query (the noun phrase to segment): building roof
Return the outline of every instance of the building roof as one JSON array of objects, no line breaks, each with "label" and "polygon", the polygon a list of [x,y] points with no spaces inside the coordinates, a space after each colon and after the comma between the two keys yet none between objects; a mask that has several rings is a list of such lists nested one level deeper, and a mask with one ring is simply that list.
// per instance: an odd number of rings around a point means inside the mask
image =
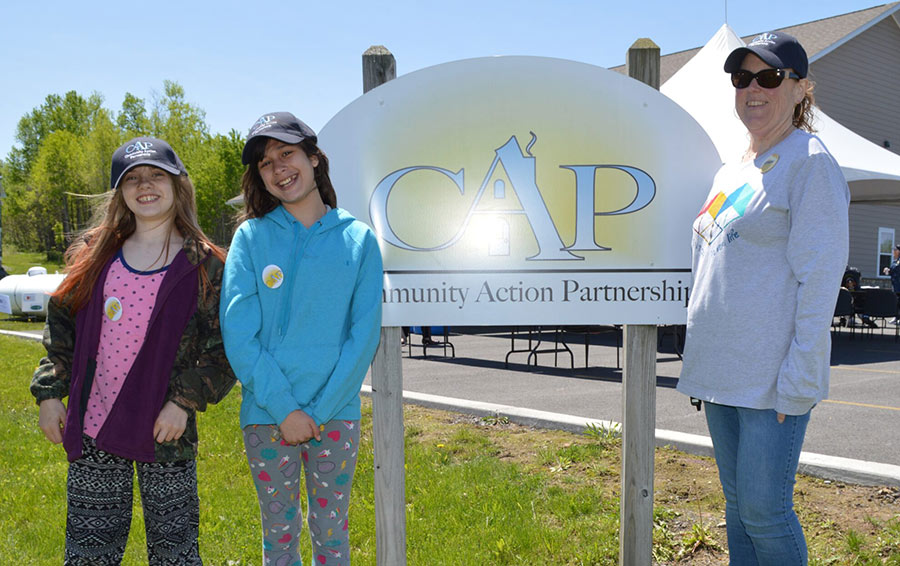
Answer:
[{"label": "building roof", "polygon": [[[871,8],[778,29],[795,36],[804,47],[811,63],[847,40],[893,13],[900,11],[900,1]],[[692,49],[661,56],[660,82],[664,83],[694,56],[703,46]],[[625,74],[625,65],[619,65],[610,69]],[[742,38],[746,43],[759,33],[755,33]]]}]

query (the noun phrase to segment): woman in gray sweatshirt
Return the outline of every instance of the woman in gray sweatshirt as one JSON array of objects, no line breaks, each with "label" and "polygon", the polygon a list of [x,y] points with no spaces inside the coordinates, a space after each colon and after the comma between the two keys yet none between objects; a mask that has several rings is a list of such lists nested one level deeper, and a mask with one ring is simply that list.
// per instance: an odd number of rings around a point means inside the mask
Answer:
[{"label": "woman in gray sweatshirt", "polygon": [[684,362],[677,390],[705,402],[707,419],[725,498],[728,543],[731,565],[807,565],[807,550],[803,531],[793,510],[793,487],[810,410],[827,395],[830,352],[830,324],[848,253],[848,218],[849,190],[840,169],[820,140],[811,133],[812,84],[807,78],[808,56],[795,38],[778,31],[757,36],[748,46],[733,50],[724,64],[735,88],[736,111],[749,132],[750,143],[745,155],[722,166],[693,226],[693,288],[689,304]]}]

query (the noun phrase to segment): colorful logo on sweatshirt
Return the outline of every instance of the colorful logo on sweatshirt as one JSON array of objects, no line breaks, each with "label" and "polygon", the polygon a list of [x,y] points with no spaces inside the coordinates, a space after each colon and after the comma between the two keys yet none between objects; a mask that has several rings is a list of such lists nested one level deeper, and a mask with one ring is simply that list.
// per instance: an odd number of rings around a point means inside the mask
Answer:
[{"label": "colorful logo on sweatshirt", "polygon": [[268,287],[272,289],[277,289],[282,285],[284,277],[283,272],[279,266],[272,264],[270,264],[263,269],[262,276],[263,283]]},{"label": "colorful logo on sweatshirt", "polygon": [[115,297],[110,297],[105,301],[104,308],[104,312],[107,318],[113,322],[117,321],[121,318],[123,311],[123,307],[120,300]]},{"label": "colorful logo on sweatshirt", "polygon": [[743,216],[750,201],[756,193],[749,184],[745,184],[727,195],[722,191],[715,195],[704,205],[694,223],[694,231],[709,245],[723,233],[728,225]]}]

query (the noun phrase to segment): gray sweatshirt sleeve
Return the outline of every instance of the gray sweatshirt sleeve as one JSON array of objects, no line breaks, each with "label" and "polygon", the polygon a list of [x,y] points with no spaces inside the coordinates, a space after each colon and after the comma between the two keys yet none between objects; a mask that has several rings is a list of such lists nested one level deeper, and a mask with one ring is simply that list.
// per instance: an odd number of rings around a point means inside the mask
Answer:
[{"label": "gray sweatshirt sleeve", "polygon": [[830,355],[830,327],[842,274],[847,264],[849,241],[848,213],[849,189],[838,166],[831,156],[825,153],[817,153],[810,156],[798,170],[790,194],[790,232],[788,240],[787,258],[797,282],[797,310],[794,314],[795,332],[786,357],[782,362],[777,381],[776,411],[788,415],[802,415],[827,395]]}]

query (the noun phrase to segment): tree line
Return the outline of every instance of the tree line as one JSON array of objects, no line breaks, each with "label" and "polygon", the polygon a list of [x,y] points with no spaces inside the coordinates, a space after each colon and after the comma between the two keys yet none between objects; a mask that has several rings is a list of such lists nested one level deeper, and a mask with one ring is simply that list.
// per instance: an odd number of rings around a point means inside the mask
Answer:
[{"label": "tree line", "polygon": [[11,244],[20,250],[44,252],[58,258],[73,237],[90,222],[97,196],[109,190],[111,157],[117,147],[132,137],[149,136],[165,139],[183,160],[196,190],[199,220],[204,231],[218,244],[228,244],[232,232],[235,210],[225,202],[239,193],[243,167],[240,160],[244,137],[233,129],[226,135],[209,133],[204,110],[187,102],[183,86],[166,80],[162,94],[153,95],[149,108],[146,100],[127,92],[118,112],[104,108],[102,95],[95,93],[85,97],[72,90],[64,95],[51,94],[38,106],[18,121],[15,138],[18,143],[0,164],[0,172],[6,194],[2,210],[2,233],[4,246]]}]

